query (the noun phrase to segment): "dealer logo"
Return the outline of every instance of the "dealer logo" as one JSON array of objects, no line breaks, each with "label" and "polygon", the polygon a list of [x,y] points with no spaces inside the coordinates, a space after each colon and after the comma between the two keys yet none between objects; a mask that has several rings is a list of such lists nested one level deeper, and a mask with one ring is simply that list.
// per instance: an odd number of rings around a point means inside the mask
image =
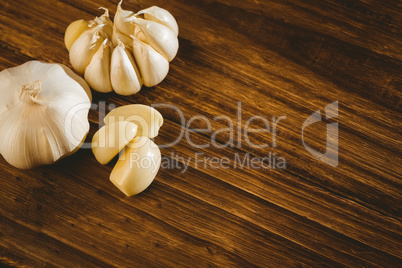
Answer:
[{"label": "dealer logo", "polygon": [[[302,127],[302,141],[304,146],[309,153],[319,160],[324,162],[329,165],[336,167],[338,164],[338,123],[328,123],[326,127],[326,150],[324,154],[315,150],[307,145],[304,140],[304,129],[309,126],[315,123],[322,121],[321,112],[319,109],[305,120]],[[326,119],[334,118],[338,116],[338,100],[325,106],[325,113]]]}]

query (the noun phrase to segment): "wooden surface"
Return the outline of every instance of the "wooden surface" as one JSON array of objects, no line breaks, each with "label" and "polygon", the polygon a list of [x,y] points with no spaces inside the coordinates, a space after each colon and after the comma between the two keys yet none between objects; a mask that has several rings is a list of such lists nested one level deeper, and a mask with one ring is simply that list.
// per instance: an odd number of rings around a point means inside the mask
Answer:
[{"label": "wooden surface", "polygon": [[[125,1],[123,8],[137,10],[155,5],[165,8],[176,17],[180,28],[178,56],[171,62],[169,75],[161,84],[152,88],[143,88],[137,95],[125,97],[114,94],[94,94],[93,102],[103,107],[133,103],[154,104],[166,103],[176,105],[184,114],[185,124],[173,109],[159,108],[166,120],[155,142],[161,145],[174,141],[183,129],[196,144],[209,144],[208,148],[194,148],[185,137],[175,146],[160,149],[164,158],[177,166],[161,168],[153,184],[140,195],[127,198],[108,180],[114,163],[104,166],[99,165],[89,149],[81,149],[74,155],[51,165],[28,170],[18,170],[0,158],[0,263],[14,267],[339,267],[402,267],[401,189],[402,159],[401,150],[401,62],[402,58],[401,1],[348,0],[332,1],[310,0],[267,1],[181,0],[169,1],[149,0],[145,1]],[[0,5],[0,70],[16,66],[30,60],[63,63],[71,67],[63,41],[64,32],[69,23],[78,19],[91,19],[100,14],[99,5],[108,8],[113,18],[117,1],[27,0],[1,0]],[[269,148],[255,149],[236,133],[232,147],[218,148],[211,143],[213,132],[229,126],[225,120],[212,120],[221,114],[233,120],[237,129],[237,111],[240,100],[242,111],[242,128],[250,116],[259,115],[268,118],[286,116],[278,125],[276,147],[272,146],[272,132],[250,134],[250,141],[260,144],[269,143]],[[303,146],[301,132],[303,123],[314,111],[321,110],[334,101],[339,102],[339,116],[313,125],[305,131],[304,142],[317,151],[325,152],[326,123],[339,123],[339,166],[333,167],[315,158]],[[286,159],[286,169],[234,168],[235,156],[265,157],[270,152]],[[90,110],[91,129],[87,139],[91,139],[104,112]],[[205,128],[205,122],[197,119],[188,127],[188,120],[197,115],[204,115],[212,123],[212,132],[200,132],[196,128]],[[210,167],[206,158],[228,159],[231,166],[227,168]],[[218,144],[225,144],[230,138],[229,132],[223,132],[216,136]],[[264,128],[262,121],[255,120],[249,128]],[[191,159],[185,171],[186,159]]]}]

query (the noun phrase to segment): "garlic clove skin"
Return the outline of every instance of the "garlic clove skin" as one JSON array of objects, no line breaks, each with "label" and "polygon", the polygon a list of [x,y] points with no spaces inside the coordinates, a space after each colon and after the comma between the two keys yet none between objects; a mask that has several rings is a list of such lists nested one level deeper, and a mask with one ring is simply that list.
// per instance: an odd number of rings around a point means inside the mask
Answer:
[{"label": "garlic clove skin", "polygon": [[109,37],[113,36],[112,35],[113,29],[113,22],[110,20],[109,15],[108,9],[102,7],[98,8],[101,9],[105,11],[100,17],[96,17],[93,21],[90,22],[90,26],[94,24],[99,26],[103,26],[103,27],[102,31]]},{"label": "garlic clove skin", "polygon": [[163,118],[159,111],[152,107],[146,105],[138,104],[131,104],[118,107],[109,112],[104,119],[104,123],[107,125],[113,122],[122,121],[128,121],[134,123],[138,126],[137,132],[136,136],[145,136],[149,138],[153,138],[157,136],[160,128],[163,124]]},{"label": "garlic clove skin", "polygon": [[65,45],[68,51],[69,51],[74,42],[75,42],[82,33],[90,28],[89,23],[90,22],[81,19],[73,22],[67,27],[64,38]]},{"label": "garlic clove skin", "polygon": [[152,21],[138,18],[132,21],[137,25],[138,25],[145,37],[145,42],[153,47],[157,51],[165,57],[170,63],[176,55],[178,51],[179,44],[178,39],[175,33],[169,28],[159,23]]},{"label": "garlic clove skin", "polygon": [[125,121],[118,121],[106,125],[101,128],[94,134],[91,147],[94,155],[97,160],[100,164],[105,165],[111,161],[129,142],[133,140],[137,132],[137,125],[133,123]]},{"label": "garlic clove skin", "polygon": [[0,123],[0,152],[8,163],[18,168],[25,169],[52,163],[63,157],[68,155],[81,145],[89,130],[88,113],[90,106],[90,101],[87,94],[80,84],[70,77],[60,65],[31,61],[19,66],[4,70],[0,74]]},{"label": "garlic clove skin", "polygon": [[127,52],[123,43],[119,41],[119,44],[114,50],[112,54],[111,63],[111,83],[115,92],[122,95],[131,95],[137,93],[141,89],[142,83],[142,79],[133,58],[130,53]]},{"label": "garlic clove skin", "polygon": [[90,87],[99,92],[107,93],[113,91],[112,86],[110,80],[110,41],[106,38],[96,52],[92,58],[89,64],[85,70],[84,77],[87,82],[90,86]]},{"label": "garlic clove skin", "polygon": [[97,26],[82,33],[74,43],[71,47],[69,55],[71,64],[73,67],[80,75],[84,74],[86,68],[90,62],[92,58],[97,51],[101,45],[105,38],[102,32],[103,26]]},{"label": "garlic clove skin", "polygon": [[160,167],[161,161],[161,154],[157,145],[147,137],[141,136],[143,137],[137,137],[125,147],[110,175],[111,182],[121,191],[126,195],[129,196],[135,195],[145,190],[153,181]]},{"label": "garlic clove skin", "polygon": [[175,33],[175,34],[177,38],[179,31],[178,25],[174,17],[170,12],[165,9],[155,6],[153,6],[142,10],[135,14],[138,15],[143,15],[146,20],[150,20],[164,25],[169,28]]},{"label": "garlic clove skin", "polygon": [[159,53],[149,45],[133,37],[133,53],[141,75],[143,79],[143,84],[148,87],[154,86],[158,84],[166,77],[169,70],[169,63],[166,58]]}]

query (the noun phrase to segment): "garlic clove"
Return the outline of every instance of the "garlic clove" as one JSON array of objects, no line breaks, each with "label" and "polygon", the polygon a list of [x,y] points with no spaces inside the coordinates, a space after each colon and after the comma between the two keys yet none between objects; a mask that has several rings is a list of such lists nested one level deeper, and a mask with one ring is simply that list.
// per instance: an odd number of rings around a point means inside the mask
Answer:
[{"label": "garlic clove", "polygon": [[66,48],[69,50],[73,44],[78,38],[82,33],[90,28],[89,24],[90,23],[86,21],[81,19],[73,22],[67,27],[64,38]]},{"label": "garlic clove", "polygon": [[110,162],[131,140],[133,140],[137,132],[137,125],[131,122],[125,121],[117,121],[106,125],[101,128],[94,134],[91,147],[94,155],[98,162],[104,165]]},{"label": "garlic clove", "polygon": [[133,42],[131,37],[126,35],[122,33],[117,29],[115,24],[114,23],[112,38],[112,42],[114,47],[116,47],[119,45],[119,41],[123,43],[127,49],[133,50],[132,49],[132,44]]},{"label": "garlic clove", "polygon": [[153,47],[157,51],[161,54],[170,62],[176,55],[178,51],[179,44],[178,39],[175,33],[169,28],[161,24],[154,21],[146,20],[138,18],[132,21],[137,25],[138,25],[145,37],[145,42]]},{"label": "garlic clove", "polygon": [[111,65],[111,72],[110,76],[112,85],[115,92],[122,95],[131,95],[137,93],[141,88],[142,84],[142,80],[137,67],[131,54],[127,52],[123,43],[119,42],[118,46],[114,50],[112,54]]},{"label": "garlic clove", "polygon": [[104,122],[106,125],[112,122],[123,121],[127,121],[135,123],[138,127],[136,136],[144,136],[152,138],[156,137],[160,128],[163,124],[163,118],[159,111],[152,107],[146,105],[138,104],[127,105],[121,106],[109,112],[104,119]]},{"label": "garlic clove", "polygon": [[122,0],[118,3],[114,19],[114,24],[119,31],[124,34],[128,36],[134,34],[135,27],[136,27],[132,20],[135,16],[134,12],[126,10],[125,10],[121,8]]},{"label": "garlic clove", "polygon": [[145,190],[153,181],[160,167],[161,161],[161,154],[157,145],[148,138],[143,136],[141,137],[137,137],[130,143],[126,147],[120,156],[110,175],[111,182],[121,191],[126,195],[129,196],[135,195]]},{"label": "garlic clove", "polygon": [[145,43],[149,43],[147,41],[147,39],[140,27],[137,24],[136,27],[134,29],[134,34],[133,34],[136,38]]},{"label": "garlic clove", "polygon": [[88,66],[86,67],[84,77],[90,86],[90,87],[99,92],[107,93],[113,91],[110,79],[110,41],[106,38],[96,52],[92,58]]},{"label": "garlic clove", "polygon": [[169,63],[166,58],[159,53],[155,50],[149,45],[133,37],[133,53],[141,75],[143,79],[143,84],[148,87],[154,86],[160,83],[166,76],[169,70]]},{"label": "garlic clove", "polygon": [[[117,9],[114,21],[114,26],[117,31],[122,34],[126,36],[129,36],[134,35],[140,40],[144,42],[146,41],[146,37],[144,35],[142,31],[139,27],[135,22],[136,18],[134,12],[122,9],[121,6],[122,1],[120,1],[117,7]],[[132,40],[131,43],[128,47],[132,47]],[[123,43],[126,43],[123,41],[122,39]],[[114,44],[117,45],[117,43]]]},{"label": "garlic clove", "polygon": [[0,151],[6,161],[15,167],[25,169],[52,163],[63,157],[68,155],[81,145],[89,130],[88,113],[90,106],[89,96],[76,80],[70,77],[60,65],[31,61],[19,66],[4,70],[0,74],[0,131]]},{"label": "garlic clove", "polygon": [[140,11],[135,15],[143,15],[146,20],[150,20],[164,25],[172,30],[175,34],[177,37],[179,32],[178,25],[174,17],[170,12],[165,9],[155,6],[153,6],[146,9]]},{"label": "garlic clove", "polygon": [[103,25],[99,25],[95,27],[85,31],[79,37],[73,44],[71,47],[69,55],[70,57],[70,61],[73,67],[80,75],[84,74],[86,68],[90,62],[93,56],[97,51],[101,45],[105,38],[102,33]]}]

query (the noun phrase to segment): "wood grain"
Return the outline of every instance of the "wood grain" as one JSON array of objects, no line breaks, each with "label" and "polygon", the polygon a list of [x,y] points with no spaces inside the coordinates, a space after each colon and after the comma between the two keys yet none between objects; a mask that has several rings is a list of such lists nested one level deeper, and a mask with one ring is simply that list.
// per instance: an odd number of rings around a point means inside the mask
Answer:
[{"label": "wood grain", "polygon": [[[161,145],[163,159],[175,165],[161,168],[152,186],[138,196],[127,198],[108,180],[114,163],[101,167],[89,149],[81,149],[77,153],[54,164],[29,170],[18,170],[0,158],[0,263],[12,267],[402,267],[402,213],[401,202],[402,147],[401,80],[402,62],[401,1],[299,0],[277,1],[174,0],[170,1],[145,1],[124,1],[123,8],[136,10],[155,5],[168,9],[176,18],[180,27],[178,56],[171,62],[168,77],[160,84],[132,96],[94,93],[93,103],[99,104],[99,110],[90,110],[91,129],[86,141],[91,140],[110,104],[117,106],[133,103],[175,105],[184,115],[184,123],[174,109],[159,107],[165,121],[155,142]],[[0,1],[0,70],[32,60],[63,63],[70,66],[63,40],[65,28],[75,19],[90,19],[100,14],[99,6],[108,8],[113,18],[117,1],[27,0],[9,1]],[[334,101],[339,103],[339,117],[321,122],[305,132],[304,141],[317,151],[325,152],[326,123],[339,123],[339,166],[333,167],[315,158],[303,147],[301,131],[303,123],[310,115]],[[235,129],[242,127],[251,116],[259,115],[268,118],[286,116],[277,126],[276,147],[272,132],[250,134],[250,142],[270,145],[258,150],[236,132],[233,145],[219,148],[213,144],[224,145],[231,139],[228,131],[213,136],[213,132],[228,127],[227,121],[213,119],[222,115],[233,120]],[[287,160],[285,169],[239,168],[236,164],[236,156],[265,158],[271,152]],[[207,148],[196,148],[185,138],[172,147],[162,147],[177,138],[183,130],[194,144],[207,144]],[[228,168],[210,167],[207,158],[228,159]],[[188,126],[189,119],[197,115],[206,117],[211,123],[210,133],[196,130],[207,126],[203,120],[195,120]],[[257,120],[250,124],[251,129],[264,127],[263,122]],[[242,112],[240,124],[238,120],[239,104]]]}]

